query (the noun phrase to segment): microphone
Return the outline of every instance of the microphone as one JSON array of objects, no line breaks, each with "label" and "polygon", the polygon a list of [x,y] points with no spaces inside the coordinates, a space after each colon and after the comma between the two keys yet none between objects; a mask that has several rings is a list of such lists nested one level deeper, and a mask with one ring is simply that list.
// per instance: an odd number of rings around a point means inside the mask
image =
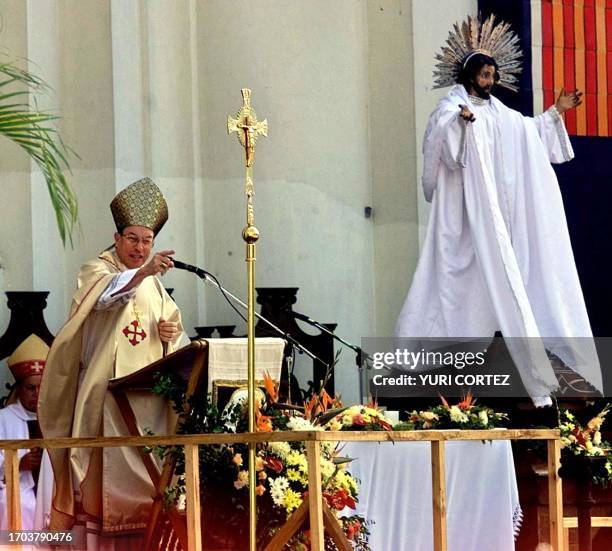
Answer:
[{"label": "microphone", "polygon": [[294,311],[292,311],[293,316],[298,319],[305,322],[313,324],[318,323],[307,316],[298,312]]},{"label": "microphone", "polygon": [[208,275],[206,271],[198,267],[172,258],[173,263],[175,268],[193,273],[203,279],[206,279]]}]

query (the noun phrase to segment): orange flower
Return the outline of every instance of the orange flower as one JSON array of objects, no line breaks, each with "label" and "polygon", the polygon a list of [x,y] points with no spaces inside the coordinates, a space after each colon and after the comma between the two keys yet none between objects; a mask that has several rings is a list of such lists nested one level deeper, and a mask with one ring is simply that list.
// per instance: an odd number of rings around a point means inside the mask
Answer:
[{"label": "orange flower", "polygon": [[458,407],[463,410],[468,409],[474,405],[475,404],[475,400],[473,398],[471,391],[469,391],[466,397],[460,402],[459,401]]},{"label": "orange flower", "polygon": [[267,370],[264,376],[264,384],[266,391],[270,398],[274,402],[278,402],[278,390],[276,382],[272,378]]},{"label": "orange flower", "polygon": [[322,410],[323,412],[328,410],[333,403],[333,399],[330,396],[325,389],[322,389],[321,394],[321,402]]},{"label": "orange flower", "polygon": [[317,411],[316,407],[318,400],[318,395],[313,395],[309,401],[304,404],[305,418],[309,420],[313,418]]},{"label": "orange flower", "polygon": [[370,399],[368,403],[367,403],[365,407],[366,407],[378,410],[377,399],[371,396],[370,395]]},{"label": "orange flower", "polygon": [[256,416],[256,430],[259,432],[272,432],[273,430],[271,417],[263,415],[258,412]]}]

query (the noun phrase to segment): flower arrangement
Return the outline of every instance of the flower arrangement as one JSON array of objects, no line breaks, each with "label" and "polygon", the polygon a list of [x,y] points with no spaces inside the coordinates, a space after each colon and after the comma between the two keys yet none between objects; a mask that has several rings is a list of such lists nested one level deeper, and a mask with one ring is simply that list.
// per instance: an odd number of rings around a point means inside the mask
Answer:
[{"label": "flower arrangement", "polygon": [[377,408],[375,404],[369,404],[365,406],[359,405],[352,406],[344,409],[325,424],[326,430],[339,431],[345,431],[349,430],[354,431],[388,431],[393,430],[392,424],[385,418],[383,413]]},{"label": "flower arrangement", "polygon": [[610,409],[610,404],[607,404],[598,414],[593,417],[583,426],[568,409],[561,408],[559,412],[559,423],[562,451],[562,463],[564,456],[568,462],[568,456],[589,457],[597,457],[606,458],[601,463],[601,468],[593,472],[593,481],[598,484],[606,485],[612,482],[612,445],[602,439],[601,428]]},{"label": "flower arrangement", "polygon": [[409,414],[408,422],[395,426],[396,430],[456,429],[490,429],[504,426],[509,417],[504,413],[496,412],[492,408],[482,405],[478,405],[472,395],[468,395],[455,405],[450,405],[447,400],[441,397],[442,404],[425,411],[414,411]]},{"label": "flower arrangement", "polygon": [[[227,534],[216,533],[224,526],[230,534],[236,549],[243,549],[248,541],[248,449],[245,444],[200,446],[201,488],[203,508],[209,516],[203,524],[204,528],[214,526],[215,533],[208,533],[203,539],[213,547],[227,544]],[[264,548],[274,534],[308,496],[308,466],[304,442],[272,442],[258,445],[256,461],[258,508],[258,548]],[[367,521],[358,515],[341,515],[341,510],[355,509],[360,487],[348,470],[350,459],[341,457],[337,442],[321,442],[321,467],[323,496],[327,505],[335,514],[347,538],[357,551],[369,551]],[[344,410],[337,399],[333,399],[324,391],[314,396],[301,408],[278,403],[278,390],[271,378],[265,377],[265,395],[256,404],[256,422],[259,431],[267,432],[287,430],[296,431],[314,431],[331,430],[328,420]],[[221,432],[243,432],[246,428],[246,413],[243,401],[232,400],[224,410],[220,411],[207,399],[195,397],[191,401],[191,411],[181,429],[180,433]],[[167,502],[179,505],[184,499],[184,460],[181,448],[169,448],[164,452],[173,454],[176,464],[177,483],[168,493]],[[182,406],[182,392],[177,392],[176,386],[181,382],[164,376],[159,379],[156,390],[174,401],[177,412]],[[288,543],[289,549],[306,551],[309,547],[309,532],[301,531]],[[331,551],[336,549],[331,539],[326,538],[326,550]]]}]

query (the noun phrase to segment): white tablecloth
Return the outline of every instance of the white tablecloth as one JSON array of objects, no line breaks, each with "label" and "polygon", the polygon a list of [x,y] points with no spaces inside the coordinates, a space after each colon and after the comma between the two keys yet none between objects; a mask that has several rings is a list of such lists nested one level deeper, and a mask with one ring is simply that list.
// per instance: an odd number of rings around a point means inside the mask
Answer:
[{"label": "white tablecloth", "polygon": [[[360,480],[361,487],[357,512],[376,523],[370,526],[370,543],[373,551],[428,551],[433,549],[430,442],[371,443],[353,442],[347,444],[342,454],[355,459],[348,470]],[[496,441],[484,443],[478,441],[446,442],[447,531],[449,551],[514,551],[514,537],[518,530],[522,519],[510,441]]]},{"label": "white tablecloth", "polygon": [[[209,345],[208,374],[208,391],[212,391],[212,383],[217,380],[234,381],[248,380],[248,367],[247,338],[212,338],[207,340]],[[285,341],[279,338],[269,337],[256,338],[255,347],[255,358],[256,380],[262,380],[267,372],[275,382],[280,380],[281,371]]]}]

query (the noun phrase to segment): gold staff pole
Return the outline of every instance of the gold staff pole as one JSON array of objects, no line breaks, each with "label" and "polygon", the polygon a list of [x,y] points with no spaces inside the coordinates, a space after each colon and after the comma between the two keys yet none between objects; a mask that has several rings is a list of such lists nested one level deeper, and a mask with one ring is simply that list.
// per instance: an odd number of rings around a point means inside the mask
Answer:
[{"label": "gold staff pole", "polygon": [[[242,237],[246,244],[246,254],[248,289],[247,316],[248,351],[248,432],[255,432],[256,428],[255,409],[255,276],[256,244],[259,237],[259,231],[254,224],[254,213],[253,204],[254,186],[252,176],[252,168],[254,160],[255,143],[259,135],[267,136],[268,125],[267,120],[258,122],[256,113],[251,106],[251,89],[242,88],[243,104],[235,119],[229,116],[227,122],[228,135],[236,131],[239,140],[245,151],[245,193],[247,198],[246,225],[242,232]],[[256,444],[252,443],[249,447],[249,525],[250,551],[256,551],[256,532],[257,520],[256,497],[256,470],[255,466],[256,452]]]}]

